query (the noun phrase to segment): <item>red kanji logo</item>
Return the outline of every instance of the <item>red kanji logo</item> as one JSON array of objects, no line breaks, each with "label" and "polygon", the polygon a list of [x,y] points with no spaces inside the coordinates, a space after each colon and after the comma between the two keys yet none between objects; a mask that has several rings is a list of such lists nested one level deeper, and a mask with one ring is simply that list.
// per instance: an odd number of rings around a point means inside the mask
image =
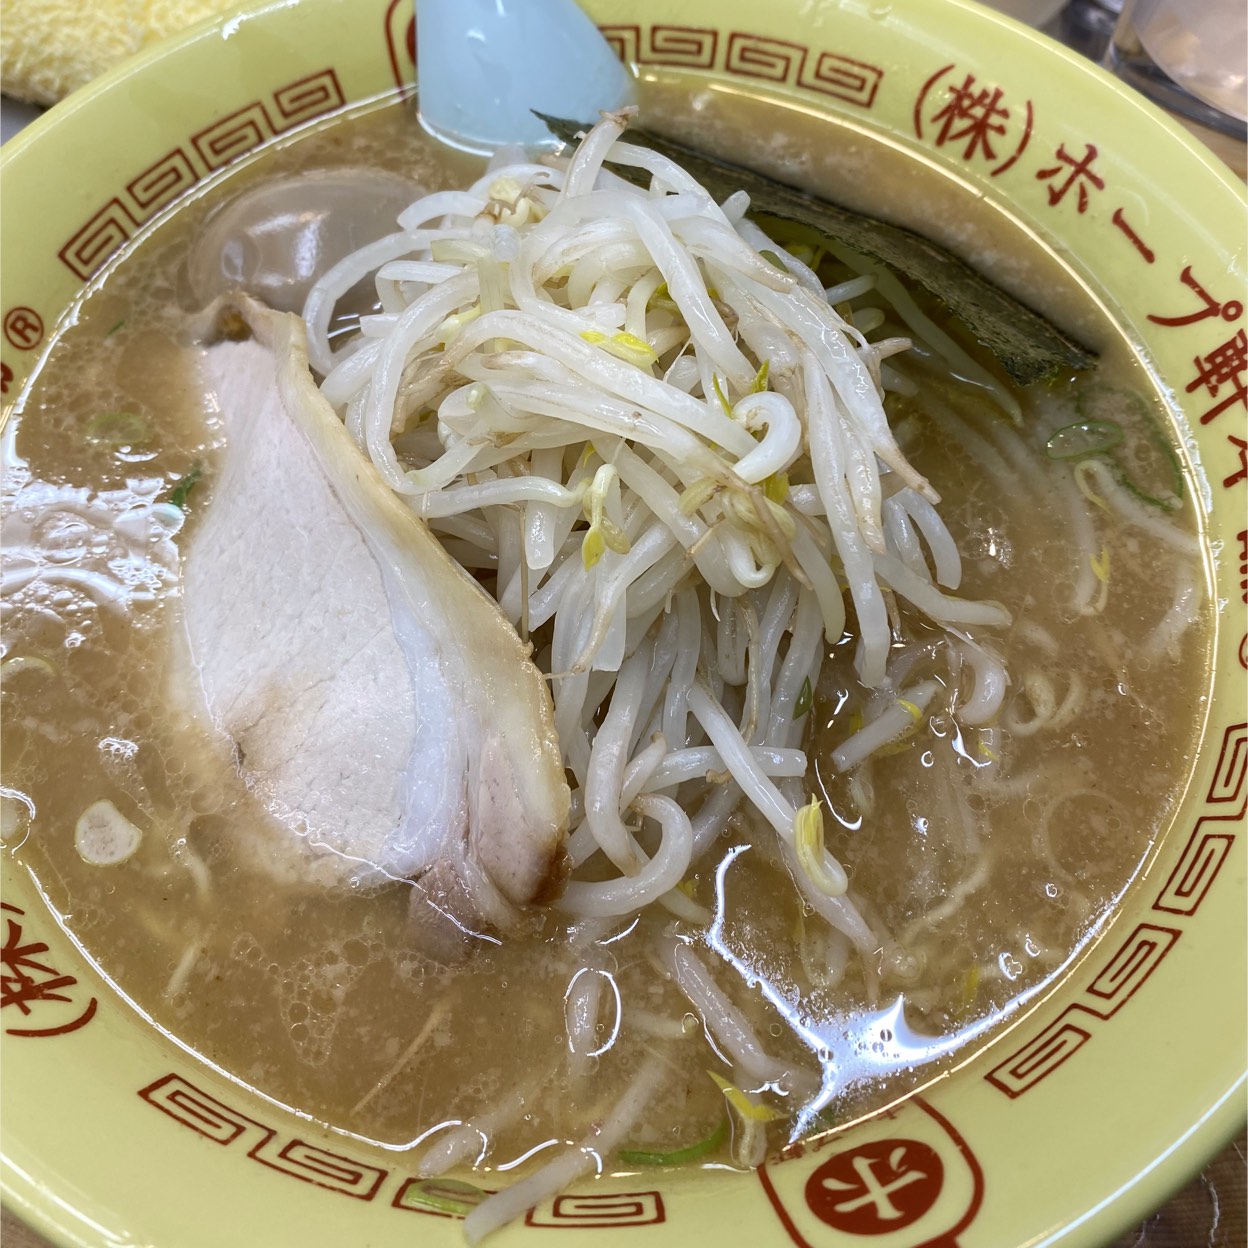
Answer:
[{"label": "red kanji logo", "polygon": [[[73,987],[79,982],[73,977],[61,974],[41,959],[50,949],[44,942],[31,941],[24,943],[23,925],[11,916],[6,921],[6,932],[0,955],[3,971],[0,975],[0,1010],[14,1006],[23,1017],[30,1017],[36,1008],[43,1009],[47,1003],[73,1004],[73,998],[64,991]],[[98,1002],[93,997],[79,1015],[70,1021],[43,1028],[6,1027],[6,1034],[18,1036],[49,1036],[65,1034],[86,1025],[95,1014]],[[23,911],[7,903],[0,903],[0,908],[9,914],[24,917]]]},{"label": "red kanji logo", "polygon": [[970,160],[980,152],[986,160],[995,161],[998,153],[992,147],[992,136],[1005,134],[1010,111],[1001,105],[1002,92],[1000,88],[975,88],[975,77],[968,73],[961,85],[947,87],[948,101],[931,117],[932,123],[941,123],[935,139],[936,146],[967,141],[961,158]]},{"label": "red kanji logo", "polygon": [[1111,221],[1114,226],[1119,229],[1145,261],[1150,264],[1155,262],[1156,256],[1154,251],[1126,219],[1122,207],[1117,207],[1114,212]]},{"label": "red kanji logo", "polygon": [[1234,485],[1248,478],[1248,442],[1233,435],[1228,435],[1228,441],[1237,449],[1239,461],[1239,469],[1223,480],[1223,486],[1228,489]]},{"label": "red kanji logo", "polygon": [[914,127],[918,138],[929,138],[935,147],[952,148],[962,160],[982,162],[993,166],[989,176],[997,176],[1016,162],[1029,142],[1033,123],[1033,108],[1029,99],[1020,107],[1007,104],[1002,87],[981,84],[972,73],[964,73],[959,81],[956,66],[949,64],[930,77],[921,88],[914,105]]},{"label": "red kanji logo", "polygon": [[1184,389],[1191,394],[1203,386],[1212,398],[1221,396],[1221,401],[1201,416],[1201,423],[1206,424],[1237,402],[1248,408],[1248,392],[1243,375],[1248,369],[1248,337],[1243,329],[1203,357],[1198,356],[1192,361],[1198,373]]},{"label": "red kanji logo", "polygon": [[806,1183],[805,1196],[809,1208],[822,1221],[835,1229],[858,1235],[869,1235],[905,1229],[927,1213],[936,1203],[943,1185],[943,1166],[939,1156],[928,1144],[914,1140],[893,1139],[872,1141],[833,1156],[814,1171]]},{"label": "red kanji logo", "polygon": [[1189,265],[1182,270],[1181,277],[1182,283],[1196,294],[1202,306],[1195,311],[1176,317],[1165,317],[1149,314],[1147,319],[1157,324],[1170,327],[1184,326],[1196,323],[1210,317],[1221,316],[1226,322],[1234,322],[1244,313],[1244,304],[1238,300],[1218,301],[1196,280]]},{"label": "red kanji logo", "polygon": [[1085,144],[1085,154],[1078,160],[1066,151],[1064,144],[1060,144],[1055,155],[1059,163],[1053,167],[1040,170],[1036,175],[1037,180],[1053,182],[1047,189],[1047,195],[1050,206],[1057,206],[1072,188],[1077,188],[1077,210],[1081,215],[1086,211],[1089,201],[1088,184],[1098,190],[1104,190],[1105,181],[1093,171],[1092,166],[1098,154],[1097,148],[1091,144]]}]

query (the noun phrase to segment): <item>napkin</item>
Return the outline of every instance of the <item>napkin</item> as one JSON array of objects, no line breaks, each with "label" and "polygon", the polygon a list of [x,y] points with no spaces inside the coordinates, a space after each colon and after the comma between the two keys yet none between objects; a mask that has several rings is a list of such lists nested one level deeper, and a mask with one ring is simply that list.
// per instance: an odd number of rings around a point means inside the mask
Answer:
[{"label": "napkin", "polygon": [[201,20],[235,7],[237,0],[0,0],[0,88],[9,96],[48,106],[144,47]]}]

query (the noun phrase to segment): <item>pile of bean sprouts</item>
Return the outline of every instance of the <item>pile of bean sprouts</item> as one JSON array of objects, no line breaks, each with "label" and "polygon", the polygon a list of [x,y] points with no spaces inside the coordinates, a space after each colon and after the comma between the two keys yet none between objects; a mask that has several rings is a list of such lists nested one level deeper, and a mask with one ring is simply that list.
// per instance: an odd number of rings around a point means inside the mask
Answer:
[{"label": "pile of bean sprouts", "polygon": [[[911,345],[907,338],[867,339],[883,318],[845,319],[836,309],[876,284],[870,272],[826,290],[812,270],[747,219],[743,193],[719,203],[672,161],[621,140],[628,115],[605,115],[568,158],[538,163],[504,155],[468,190],[430,193],[400,215],[399,230],[335,266],[314,289],[305,308],[311,360],[327,397],[386,481],[491,590],[550,678],[557,734],[574,788],[569,852],[576,869],[557,905],[579,921],[616,920],[655,903],[692,924],[712,917],[678,887],[744,801],[771,832],[805,902],[862,954],[880,943],[847,891],[846,871],[825,847],[819,803],[807,799],[806,720],[829,646],[854,645],[856,676],[870,693],[862,725],[832,755],[836,768],[850,770],[915,727],[940,689],[935,679],[909,679],[918,653],[902,629],[901,601],[955,652],[970,680],[959,707],[960,723],[987,725],[1002,705],[1005,668],[973,633],[1010,623],[1000,604],[959,599],[960,555],[937,510],[938,496],[903,456],[884,414],[883,392],[899,380],[886,361]],[[673,948],[669,971],[739,1065],[753,1061],[749,1028],[692,952]],[[559,1162],[472,1214],[472,1238],[576,1177]],[[342,346],[330,330],[338,299],[371,274],[382,305]],[[640,190],[603,167],[605,161],[646,171],[650,186]],[[658,1077],[645,1067],[624,1099],[637,1101]],[[595,1010],[570,989],[570,1016]]]}]

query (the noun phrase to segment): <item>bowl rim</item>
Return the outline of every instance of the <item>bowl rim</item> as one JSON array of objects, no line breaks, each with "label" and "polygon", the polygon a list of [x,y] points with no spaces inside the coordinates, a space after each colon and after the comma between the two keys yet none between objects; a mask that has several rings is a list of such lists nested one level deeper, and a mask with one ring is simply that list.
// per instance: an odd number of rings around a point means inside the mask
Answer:
[{"label": "bowl rim", "polygon": [[[1138,1213],[1156,1205],[1156,1193],[1174,1191],[1243,1125],[1248,1107],[1243,1103],[1248,1077],[1241,1069],[1216,1102],[1206,1108],[1188,1130],[1135,1176],[1133,1181],[1086,1215],[1088,1235],[1134,1220]],[[0,149],[0,168],[6,171],[32,158],[27,154],[49,141],[42,137],[76,125],[78,117],[103,96],[125,87],[134,77],[192,45],[229,36],[226,32],[302,5],[307,0],[266,0],[258,4],[245,4],[232,14],[210,18],[162,43],[146,49],[53,108]],[[942,0],[945,7],[973,14],[977,22],[993,20],[1036,42],[1048,58],[1059,54],[1069,68],[1099,80],[1125,102],[1136,107],[1151,126],[1158,127],[1204,163],[1208,171],[1236,196],[1241,205],[1248,205],[1246,188],[1214,154],[1199,146],[1184,128],[1104,70],[1007,17],[984,9],[968,0]],[[60,1200],[30,1175],[13,1184],[7,1164],[0,1178],[4,1198],[47,1235],[65,1244],[91,1242],[73,1237],[55,1213]],[[1048,1242],[1076,1243],[1077,1222]],[[348,9],[345,0],[318,0],[319,7]]]}]

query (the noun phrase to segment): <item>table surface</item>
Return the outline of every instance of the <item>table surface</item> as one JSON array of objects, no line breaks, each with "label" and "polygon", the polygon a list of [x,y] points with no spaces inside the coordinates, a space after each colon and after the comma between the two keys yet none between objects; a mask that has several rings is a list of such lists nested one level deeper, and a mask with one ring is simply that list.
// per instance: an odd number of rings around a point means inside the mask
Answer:
[{"label": "table surface", "polygon": [[[1105,1248],[1244,1248],[1248,1243],[1248,1133],[1241,1133],[1205,1169],[1153,1215]],[[1095,60],[1100,60],[1114,20],[1094,0],[1074,0],[1044,31]],[[0,1247],[5,1248],[49,1248],[48,1241],[21,1223],[6,1210],[0,1216]],[[39,109],[7,99],[0,102],[0,141],[6,140],[39,114]],[[1241,177],[1245,175],[1245,152],[1242,145],[1224,143],[1220,136],[1192,127]]]}]

